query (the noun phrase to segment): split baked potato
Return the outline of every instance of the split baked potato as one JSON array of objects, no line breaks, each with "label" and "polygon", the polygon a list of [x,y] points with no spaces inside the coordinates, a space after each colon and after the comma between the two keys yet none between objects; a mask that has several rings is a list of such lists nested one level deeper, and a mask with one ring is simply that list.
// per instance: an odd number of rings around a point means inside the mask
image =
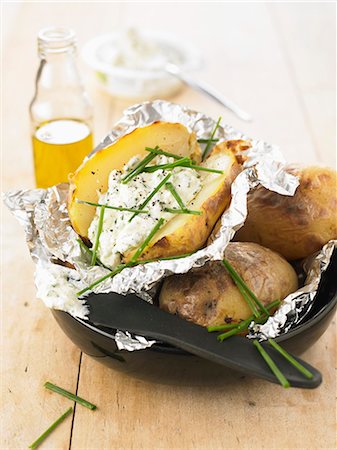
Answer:
[{"label": "split baked potato", "polygon": [[[252,312],[229,274],[221,261],[207,263],[203,267],[195,269],[185,274],[174,275],[165,279],[159,297],[159,304],[161,309],[203,326],[219,325],[232,322],[237,323],[251,316]],[[265,306],[275,300],[281,300],[298,288],[298,281],[296,273],[292,267],[286,260],[276,253],[255,243],[235,242],[229,243],[225,251],[225,257],[248,286]]]},{"label": "split baked potato", "polygon": [[[138,129],[123,137],[109,147],[95,153],[85,161],[70,178],[70,189],[68,203],[69,216],[74,230],[82,237],[88,239],[90,225],[95,217],[97,221],[98,212],[91,206],[77,202],[77,199],[97,203],[101,193],[107,192],[109,174],[114,169],[120,170],[136,155],[142,158],[148,154],[144,147],[158,147],[162,150],[183,157],[187,156],[196,164],[212,169],[222,170],[221,174],[202,171],[198,172],[203,186],[194,199],[188,204],[188,208],[199,211],[200,215],[174,214],[154,236],[142,253],[138,255],[137,260],[155,259],[195,252],[204,245],[214,225],[228,205],[231,197],[231,184],[241,169],[241,165],[237,161],[234,150],[236,142],[240,145],[245,141],[232,141],[230,146],[225,143],[221,143],[215,146],[205,161],[201,162],[201,150],[198,144],[194,133],[190,133],[182,124],[158,122],[149,126]],[[120,252],[121,258],[118,262],[129,262],[142,242],[138,242],[134,247],[130,247]],[[107,266],[113,266],[102,260]]]},{"label": "split baked potato", "polygon": [[74,229],[80,236],[87,238],[89,226],[93,219],[96,211],[88,205],[77,203],[76,199],[84,199],[91,202],[97,202],[100,193],[105,192],[108,186],[108,176],[112,169],[122,169],[125,164],[135,155],[139,155],[143,157],[147,155],[145,148],[158,146],[163,150],[174,153],[180,156],[187,156],[197,163],[201,162],[201,150],[194,133],[190,133],[187,128],[178,123],[157,122],[148,126],[136,129],[115,142],[110,146],[96,152],[83,161],[82,165],[77,169],[75,173],[69,175],[70,186],[68,200],[68,212],[70,220]]},{"label": "split baked potato", "polygon": [[293,169],[292,172],[299,176],[300,183],[293,197],[281,195],[260,186],[248,195],[248,216],[243,227],[235,234],[235,240],[255,242],[278,252],[288,260],[294,260],[304,258],[321,249],[324,244],[333,239],[337,239],[337,174],[333,169],[318,167],[307,167],[302,169]]}]

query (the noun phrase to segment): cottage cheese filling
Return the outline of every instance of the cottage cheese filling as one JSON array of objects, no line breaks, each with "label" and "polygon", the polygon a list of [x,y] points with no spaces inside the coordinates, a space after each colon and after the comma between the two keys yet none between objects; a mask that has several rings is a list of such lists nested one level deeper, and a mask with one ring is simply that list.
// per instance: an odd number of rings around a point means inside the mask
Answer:
[{"label": "cottage cheese filling", "polygon": [[[167,188],[163,186],[143,209],[147,210],[148,214],[138,214],[129,222],[134,213],[105,209],[102,231],[100,235],[99,244],[97,253],[98,257],[103,264],[113,269],[120,263],[123,255],[129,250],[138,247],[144,241],[160,218],[164,219],[165,223],[172,219],[175,215],[165,211],[165,208],[180,208],[175,199]],[[140,161],[141,157],[134,157],[124,166],[123,171],[114,170],[110,172],[107,192],[99,195],[99,203],[113,206],[138,209],[147,197],[166,176],[171,173],[170,181],[187,207],[201,190],[202,186],[202,178],[197,171],[181,167],[177,167],[170,171],[161,170],[151,173],[143,172],[124,185],[121,178]],[[91,242],[95,242],[97,232],[100,208],[98,207],[94,218],[89,228],[89,237]],[[175,159],[160,155],[153,160],[153,165],[173,163]]]}]

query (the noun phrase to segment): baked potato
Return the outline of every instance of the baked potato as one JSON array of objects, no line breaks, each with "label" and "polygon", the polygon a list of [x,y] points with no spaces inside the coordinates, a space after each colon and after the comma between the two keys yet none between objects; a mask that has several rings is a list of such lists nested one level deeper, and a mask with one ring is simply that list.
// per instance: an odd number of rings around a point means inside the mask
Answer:
[{"label": "baked potato", "polygon": [[301,169],[293,169],[292,172],[299,176],[300,183],[293,197],[281,195],[268,190],[260,186],[248,195],[248,216],[243,227],[235,234],[235,240],[255,242],[278,252],[288,260],[294,260],[304,258],[321,249],[322,246],[330,240],[337,238],[337,179],[336,172],[330,168],[312,167],[308,167]]},{"label": "baked potato", "polygon": [[[179,255],[196,251],[204,245],[214,225],[229,203],[230,199],[231,184],[241,169],[234,152],[236,142],[239,151],[243,141],[231,141],[231,145],[222,142],[215,146],[205,161],[201,162],[201,151],[194,134],[179,124],[164,123],[160,122],[137,130],[124,137],[108,148],[97,152],[83,163],[71,178],[68,207],[70,220],[76,232],[93,243],[97,241],[97,234],[100,227],[97,253],[101,262],[112,269],[120,263],[127,263],[131,261],[136,252],[158,220],[162,219],[166,222],[154,235],[142,252],[137,255],[137,260],[147,260]],[[182,157],[186,156],[199,166],[198,170],[186,165],[169,169],[170,183],[179,193],[186,205],[185,209],[177,207],[176,199],[168,192],[166,183],[156,192],[158,181],[162,182],[166,172],[160,168],[178,160],[169,155],[159,155],[139,174],[129,182],[124,183],[123,178],[129,172],[133,158],[139,161],[148,154],[144,147],[158,148],[163,151]],[[77,200],[99,204],[109,205],[105,210],[102,226],[98,227],[101,207],[94,208]],[[145,209],[144,204],[148,210],[133,218],[130,209]],[[129,212],[121,214],[108,207],[129,207]],[[152,203],[143,203],[150,195]],[[151,163],[158,167],[152,172]],[[155,197],[151,197],[151,193],[156,191]],[[188,196],[192,188],[194,192]],[[201,167],[210,171],[200,170]]]},{"label": "baked potato", "polygon": [[[221,261],[209,262],[202,267],[181,275],[174,275],[165,279],[159,297],[160,308],[202,326],[220,325],[224,323],[237,322],[248,318],[252,313],[249,307]],[[225,250],[225,257],[250,288],[265,306],[275,300],[281,300],[299,287],[296,273],[292,267],[286,260],[276,253],[255,243],[231,242]]]},{"label": "baked potato", "polygon": [[68,213],[73,229],[81,236],[87,239],[89,226],[95,216],[95,210],[87,205],[78,203],[75,199],[83,199],[97,204],[99,193],[107,192],[109,172],[113,169],[121,169],[134,155],[147,156],[145,148],[158,146],[163,150],[174,153],[180,156],[187,156],[197,163],[201,162],[201,150],[194,133],[190,133],[187,128],[178,123],[157,122],[148,126],[136,129],[115,142],[111,146],[98,151],[84,161],[74,174],[69,175],[70,185],[68,199]]}]

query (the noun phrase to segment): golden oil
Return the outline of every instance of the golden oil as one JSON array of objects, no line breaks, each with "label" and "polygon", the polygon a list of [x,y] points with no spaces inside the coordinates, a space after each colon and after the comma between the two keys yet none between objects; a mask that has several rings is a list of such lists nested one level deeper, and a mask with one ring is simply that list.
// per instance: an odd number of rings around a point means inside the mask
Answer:
[{"label": "golden oil", "polygon": [[58,119],[41,124],[35,131],[33,137],[33,146],[34,162],[36,185],[39,188],[45,188],[63,182],[67,182],[69,173],[73,173],[82,162],[84,158],[93,149],[93,138],[91,130],[85,122],[73,119]]}]

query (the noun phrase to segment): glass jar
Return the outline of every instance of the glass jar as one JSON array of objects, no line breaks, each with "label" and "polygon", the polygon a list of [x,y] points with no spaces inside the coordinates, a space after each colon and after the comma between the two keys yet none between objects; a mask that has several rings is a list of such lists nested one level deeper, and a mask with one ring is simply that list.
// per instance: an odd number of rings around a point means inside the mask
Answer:
[{"label": "glass jar", "polygon": [[40,59],[40,64],[36,78],[35,94],[30,105],[35,176],[37,187],[45,188],[52,185],[68,181],[68,175],[76,169],[93,147],[92,124],[92,107],[83,86],[76,64],[76,37],[74,32],[68,28],[52,27],[41,30],[38,35],[38,52]]}]

